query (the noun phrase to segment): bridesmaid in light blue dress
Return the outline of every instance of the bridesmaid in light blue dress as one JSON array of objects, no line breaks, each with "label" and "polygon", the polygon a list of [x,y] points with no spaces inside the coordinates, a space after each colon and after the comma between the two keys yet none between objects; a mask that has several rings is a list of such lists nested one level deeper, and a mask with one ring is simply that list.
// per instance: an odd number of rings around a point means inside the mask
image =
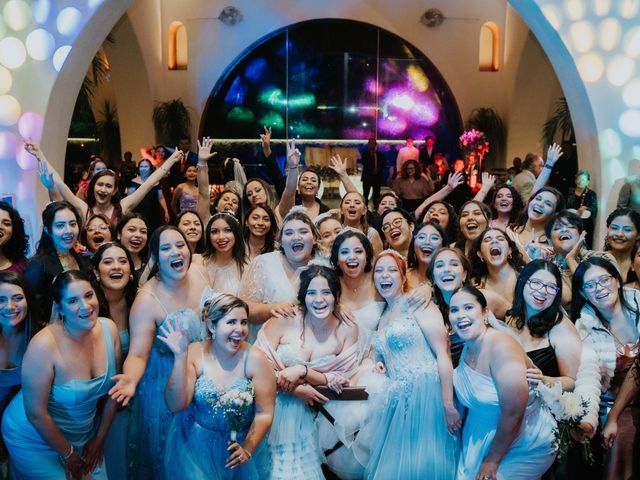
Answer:
[{"label": "bridesmaid in light blue dress", "polygon": [[[91,259],[91,273],[97,280],[96,292],[100,297],[100,315],[112,319],[118,328],[123,359],[129,350],[129,313],[136,294],[138,283],[132,257],[119,242],[106,242],[99,247]],[[129,425],[136,420],[133,417],[133,405],[131,404],[119,410],[110,429],[104,448],[105,463],[109,477],[126,479],[129,462]]]},{"label": "bridesmaid in light blue dress", "polygon": [[2,431],[10,456],[14,473],[18,479],[30,479],[65,480],[69,475],[76,479],[88,474],[95,479],[108,478],[102,463],[102,448],[115,412],[116,402],[108,399],[97,429],[95,423],[99,400],[106,395],[113,382],[120,356],[120,345],[115,324],[108,319],[98,317],[98,300],[86,274],[71,270],[59,275],[52,286],[54,300],[62,319],[48,326],[33,338],[25,354],[23,365],[23,388],[9,405],[3,417]]},{"label": "bridesmaid in light blue dress", "polygon": [[222,293],[216,300],[209,303],[202,314],[212,338],[189,345],[185,334],[170,321],[160,327],[160,339],[174,354],[173,367],[165,396],[168,407],[175,412],[183,410],[180,414],[175,415],[168,433],[165,457],[166,477],[173,479],[229,480],[233,479],[254,480],[259,479],[252,456],[272,424],[276,386],[273,371],[262,352],[245,341],[248,334],[248,307],[241,299]]},{"label": "bridesmaid in light blue dress", "polygon": [[[38,325],[38,321],[36,317],[35,298],[26,279],[19,273],[6,271],[0,273],[0,420],[10,401],[19,392],[21,385],[21,365],[28,344]],[[7,463],[8,455],[3,440],[0,439],[0,479],[8,478]]]},{"label": "bridesmaid in light blue dress", "polygon": [[395,251],[386,250],[377,257],[373,265],[375,286],[387,303],[387,309],[383,315],[377,332],[373,338],[373,349],[384,364],[390,380],[386,389],[372,398],[374,405],[370,420],[360,432],[353,448],[358,458],[366,462],[366,479],[383,479],[392,478],[454,480],[458,452],[456,430],[462,425],[453,401],[452,366],[447,346],[447,332],[437,309],[433,304],[413,312],[409,310],[405,292],[407,281],[405,260]]},{"label": "bridesmaid in light blue dress", "polygon": [[199,265],[191,264],[191,255],[186,237],[174,226],[163,226],[154,233],[150,241],[151,260],[159,272],[139,290],[131,310],[130,321],[131,342],[128,355],[124,363],[123,375],[117,377],[118,384],[110,392],[114,399],[126,406],[137,389],[134,416],[130,431],[130,452],[132,466],[130,470],[135,478],[145,479],[154,478],[159,479],[164,478],[163,470],[166,435],[172,416],[163,399],[164,390],[172,367],[172,354],[165,344],[156,338],[158,328],[171,322],[185,331],[189,342],[199,341],[203,334],[203,325],[200,319],[200,312],[204,297],[213,293],[207,288],[208,280]]},{"label": "bridesmaid in light blue dress", "polygon": [[527,364],[525,352],[517,341],[509,335],[489,326],[489,313],[486,300],[479,290],[467,286],[459,289],[450,299],[450,322],[465,343],[460,362],[454,373],[454,384],[458,399],[468,410],[462,433],[462,452],[456,477],[460,480],[474,480],[478,478],[505,480],[531,480],[540,478],[554,462],[555,452],[551,445],[554,438],[555,421],[547,408],[542,405],[539,398],[529,389],[526,374]]}]

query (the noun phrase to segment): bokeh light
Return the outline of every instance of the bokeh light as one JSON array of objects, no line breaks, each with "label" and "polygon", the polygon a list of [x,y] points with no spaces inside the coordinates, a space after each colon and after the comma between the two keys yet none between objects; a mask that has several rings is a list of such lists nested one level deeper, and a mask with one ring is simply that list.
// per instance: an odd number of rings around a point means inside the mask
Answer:
[{"label": "bokeh light", "polygon": [[570,28],[570,34],[574,47],[578,52],[583,53],[589,52],[593,47],[595,39],[595,34],[593,26],[590,22],[582,21],[573,24]]},{"label": "bokeh light", "polygon": [[638,58],[640,55],[640,27],[636,26],[628,30],[624,37],[624,51],[627,56],[631,58]]},{"label": "bokeh light", "polygon": [[37,166],[37,159],[32,155],[25,150],[23,142],[19,142],[15,150],[15,158],[16,162],[22,170],[29,171],[34,170]]},{"label": "bokeh light", "polygon": [[585,9],[584,0],[568,0],[565,5],[565,9],[568,17],[572,20],[579,20],[584,17],[585,13]]},{"label": "bokeh light", "polygon": [[21,113],[21,108],[20,104],[16,98],[10,95],[2,95],[0,98],[0,126],[11,126],[17,123]]},{"label": "bokeh light", "polygon": [[559,8],[554,5],[550,4],[546,4],[541,7],[542,12],[547,20],[555,30],[559,30],[562,25],[562,13]]},{"label": "bokeh light", "polygon": [[0,160],[14,160],[16,148],[19,143],[17,137],[12,133],[8,131],[0,131]]},{"label": "bokeh light", "polygon": [[640,8],[640,0],[620,0],[619,9],[620,15],[624,18],[628,19],[632,19],[636,17]]},{"label": "bokeh light", "polygon": [[640,106],[640,79],[635,79],[626,85],[623,90],[623,100],[628,107],[636,107]]},{"label": "bokeh light", "polygon": [[622,153],[622,144],[619,133],[614,130],[609,128],[602,131],[599,136],[599,144],[602,157],[609,159],[618,156]]},{"label": "bokeh light", "polygon": [[91,9],[95,8],[101,4],[102,4],[104,0],[88,0],[88,7]]},{"label": "bokeh light", "polygon": [[601,48],[606,51],[611,51],[619,44],[622,33],[622,29],[618,20],[612,18],[608,18],[603,20],[598,27],[598,43]]},{"label": "bokeh light", "polygon": [[631,109],[626,111],[620,116],[619,125],[622,132],[626,135],[632,137],[640,137],[640,110],[635,110]]},{"label": "bokeh light", "polygon": [[0,39],[5,37],[6,33],[6,27],[3,20],[3,18],[0,14]]},{"label": "bokeh light", "polygon": [[2,12],[7,26],[13,30],[18,31],[24,30],[31,22],[31,9],[28,3],[22,0],[9,0],[5,5]]},{"label": "bokeh light", "polygon": [[51,10],[51,0],[35,0],[32,4],[32,9],[33,19],[36,24],[41,25],[45,25],[48,21]]},{"label": "bokeh light", "polygon": [[0,63],[6,67],[12,69],[20,68],[24,63],[27,55],[25,46],[20,40],[14,37],[4,37],[0,42]]},{"label": "bokeh light", "polygon": [[60,71],[72,47],[68,44],[57,49],[53,56],[53,64],[56,71]]},{"label": "bokeh light", "polygon": [[0,95],[7,93],[11,89],[13,82],[12,77],[10,71],[0,65]]},{"label": "bokeh light", "polygon": [[587,82],[595,82],[602,77],[604,70],[604,64],[601,56],[595,53],[589,53],[579,57],[577,64],[579,73],[582,79]]},{"label": "bokeh light", "polygon": [[592,0],[594,13],[599,16],[603,16],[608,15],[611,8],[611,0]]},{"label": "bokeh light", "polygon": [[43,116],[36,112],[25,112],[20,118],[18,125],[18,129],[22,138],[27,140],[31,140],[37,143],[40,143],[42,138],[43,124]]},{"label": "bokeh light", "polygon": [[82,24],[82,13],[76,8],[72,7],[68,7],[61,10],[58,14],[56,21],[57,28],[59,33],[65,36],[73,36],[80,32]]},{"label": "bokeh light", "polygon": [[53,54],[55,47],[55,38],[47,30],[41,29],[35,29],[26,37],[26,46],[28,54],[35,60],[42,61],[48,59]]},{"label": "bokeh light", "polygon": [[630,80],[634,73],[635,68],[635,64],[633,60],[623,55],[619,55],[611,59],[607,68],[607,78],[612,85],[621,86],[625,84]]}]

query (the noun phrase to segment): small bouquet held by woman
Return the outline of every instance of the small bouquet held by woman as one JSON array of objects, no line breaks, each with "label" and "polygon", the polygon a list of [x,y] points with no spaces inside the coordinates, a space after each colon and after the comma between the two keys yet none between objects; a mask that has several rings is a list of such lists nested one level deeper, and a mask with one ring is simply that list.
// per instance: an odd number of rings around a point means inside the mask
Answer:
[{"label": "small bouquet held by woman", "polygon": [[253,387],[249,390],[232,389],[219,398],[219,406],[223,409],[226,422],[230,428],[230,443],[237,442],[237,436],[239,431],[243,429],[244,424],[243,413],[246,407],[250,406],[253,402]]},{"label": "small bouquet held by woman", "polygon": [[569,392],[563,391],[561,383],[557,381],[554,385],[550,386],[540,382],[537,388],[538,394],[550,411],[557,422],[557,426],[554,439],[551,446],[557,450],[557,459],[561,461],[565,458],[573,441],[580,443],[583,457],[590,465],[594,461],[590,446],[588,436],[579,441],[572,435],[571,431],[578,431],[580,424],[588,412],[589,406],[589,402],[576,392]]}]

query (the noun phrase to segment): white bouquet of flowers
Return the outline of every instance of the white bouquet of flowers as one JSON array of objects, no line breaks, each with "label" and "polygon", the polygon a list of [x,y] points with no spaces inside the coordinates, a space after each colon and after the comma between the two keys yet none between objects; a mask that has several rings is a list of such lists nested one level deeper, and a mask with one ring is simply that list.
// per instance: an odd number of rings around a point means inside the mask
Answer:
[{"label": "white bouquet of flowers", "polygon": [[537,388],[537,393],[553,415],[557,423],[554,439],[551,446],[558,451],[557,458],[561,461],[566,455],[573,441],[580,443],[582,447],[582,452],[584,459],[590,463],[594,462],[588,438],[584,437],[580,442],[571,435],[572,429],[577,431],[580,424],[588,412],[589,406],[589,402],[575,392],[567,392],[563,391],[561,383],[557,381],[554,385],[550,386],[540,382]]},{"label": "white bouquet of flowers", "polygon": [[231,430],[230,435],[230,442],[236,442],[238,431],[240,431],[243,425],[243,410],[248,406],[252,404],[254,400],[253,393],[253,387],[248,390],[232,389],[220,397],[219,402],[224,411],[225,418]]}]

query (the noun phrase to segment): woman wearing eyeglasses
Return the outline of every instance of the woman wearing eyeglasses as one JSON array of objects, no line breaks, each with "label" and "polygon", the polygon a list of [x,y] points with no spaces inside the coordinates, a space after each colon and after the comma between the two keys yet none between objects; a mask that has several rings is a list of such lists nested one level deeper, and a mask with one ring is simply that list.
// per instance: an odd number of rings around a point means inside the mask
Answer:
[{"label": "woman wearing eyeglasses", "polygon": [[80,241],[92,254],[96,252],[99,247],[103,244],[111,241],[114,236],[114,232],[109,219],[101,214],[95,214],[90,217],[80,234]]},{"label": "woman wearing eyeglasses", "polygon": [[408,254],[409,247],[412,239],[412,233],[415,227],[415,221],[407,211],[398,207],[385,211],[381,218],[381,227],[387,247],[396,251],[406,258]]},{"label": "woman wearing eyeglasses", "polygon": [[561,311],[562,281],[559,269],[549,261],[535,260],[527,265],[519,275],[515,286],[513,307],[508,313],[508,323],[515,333],[532,363],[527,369],[527,380],[533,385],[540,383],[551,385],[560,382],[565,391],[573,390],[582,352],[581,340],[575,327]]},{"label": "woman wearing eyeglasses", "polygon": [[[624,378],[638,354],[640,346],[640,294],[637,290],[625,288],[619,271],[612,263],[601,258],[591,257],[580,264],[576,270],[572,283],[573,296],[572,303],[572,316],[585,347],[592,348],[598,359],[599,371],[594,378],[577,379],[575,391],[589,400],[589,410],[580,427],[588,437],[593,437],[598,426],[598,412],[602,426],[617,395]],[[592,442],[596,463],[589,467],[591,474],[601,464],[610,478],[634,478],[633,467],[634,452],[640,451],[640,444],[635,426],[640,422],[640,403],[636,400],[618,416],[618,436],[607,456],[602,454],[600,440]]]}]

